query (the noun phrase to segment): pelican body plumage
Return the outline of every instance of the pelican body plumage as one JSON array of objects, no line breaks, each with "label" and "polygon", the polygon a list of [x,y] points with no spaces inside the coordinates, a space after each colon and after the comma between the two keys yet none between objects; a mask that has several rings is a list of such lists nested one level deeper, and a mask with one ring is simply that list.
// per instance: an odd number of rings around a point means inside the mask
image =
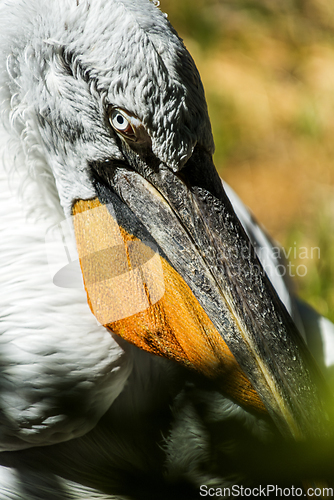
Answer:
[{"label": "pelican body plumage", "polygon": [[[200,498],[201,486],[217,488],[275,480],[280,483],[315,479],[304,463],[292,473],[286,450],[291,448],[300,461],[304,443],[326,441],[330,436],[332,394],[325,381],[326,371],[332,362],[333,325],[296,299],[287,281],[273,272],[278,264],[271,240],[230,188],[221,181],[212,162],[214,146],[202,83],[194,62],[164,13],[151,0],[0,0],[0,101],[2,117],[1,146],[0,352],[0,500]],[[306,344],[316,337],[325,348],[316,361]]]}]

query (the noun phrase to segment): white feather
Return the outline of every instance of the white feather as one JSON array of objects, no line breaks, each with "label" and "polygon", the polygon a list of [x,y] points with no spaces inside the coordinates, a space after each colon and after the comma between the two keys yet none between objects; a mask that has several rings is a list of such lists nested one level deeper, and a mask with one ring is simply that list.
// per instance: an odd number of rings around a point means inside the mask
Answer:
[{"label": "white feather", "polygon": [[0,450],[17,449],[38,444],[48,444],[69,439],[85,433],[93,427],[121,391],[131,369],[131,362],[111,336],[103,327],[98,325],[88,306],[84,290],[60,288],[53,284],[47,261],[45,238],[47,230],[54,221],[46,218],[39,221],[33,218],[29,219],[22,207],[22,200],[14,192],[19,182],[17,176],[12,176],[10,190],[6,173],[2,169],[0,176],[0,241],[0,301],[1,305],[0,340],[1,391],[0,396]]}]

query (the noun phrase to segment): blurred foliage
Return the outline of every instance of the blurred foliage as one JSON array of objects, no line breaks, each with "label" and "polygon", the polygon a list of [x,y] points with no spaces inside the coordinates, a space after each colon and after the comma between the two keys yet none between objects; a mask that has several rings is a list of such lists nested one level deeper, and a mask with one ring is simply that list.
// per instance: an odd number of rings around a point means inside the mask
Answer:
[{"label": "blurred foliage", "polygon": [[[161,9],[168,13],[169,19],[184,40],[200,71],[206,92],[216,145],[215,162],[220,173],[231,185],[273,236],[288,249],[292,245],[309,248],[320,247],[320,258],[303,260],[307,274],[296,278],[300,294],[322,313],[334,320],[334,238],[333,234],[334,206],[332,202],[334,185],[334,3],[327,0],[286,0],[282,2],[269,0],[160,0]],[[295,265],[301,264],[300,258],[292,252],[291,259]]]}]

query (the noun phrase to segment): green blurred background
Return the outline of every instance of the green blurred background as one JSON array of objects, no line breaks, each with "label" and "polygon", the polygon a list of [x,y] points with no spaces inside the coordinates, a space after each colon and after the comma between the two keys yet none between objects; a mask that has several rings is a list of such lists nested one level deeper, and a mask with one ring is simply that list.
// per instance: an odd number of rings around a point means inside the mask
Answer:
[{"label": "green blurred background", "polygon": [[294,275],[298,265],[307,266],[299,268],[299,274],[306,274],[295,278],[299,294],[320,312],[334,321],[334,76],[334,2],[329,0],[196,0],[161,0],[160,6],[185,42],[199,69],[206,93],[216,146],[215,162],[220,174],[235,190],[269,232],[289,252]]}]

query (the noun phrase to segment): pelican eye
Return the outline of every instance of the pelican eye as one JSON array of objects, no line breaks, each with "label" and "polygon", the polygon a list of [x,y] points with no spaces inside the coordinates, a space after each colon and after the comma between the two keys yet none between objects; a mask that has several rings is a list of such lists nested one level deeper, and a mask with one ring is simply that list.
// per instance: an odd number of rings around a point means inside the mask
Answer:
[{"label": "pelican eye", "polygon": [[109,120],[111,125],[115,130],[126,138],[135,141],[137,140],[136,129],[140,124],[138,119],[127,114],[125,111],[117,109],[113,109],[110,114]]}]

